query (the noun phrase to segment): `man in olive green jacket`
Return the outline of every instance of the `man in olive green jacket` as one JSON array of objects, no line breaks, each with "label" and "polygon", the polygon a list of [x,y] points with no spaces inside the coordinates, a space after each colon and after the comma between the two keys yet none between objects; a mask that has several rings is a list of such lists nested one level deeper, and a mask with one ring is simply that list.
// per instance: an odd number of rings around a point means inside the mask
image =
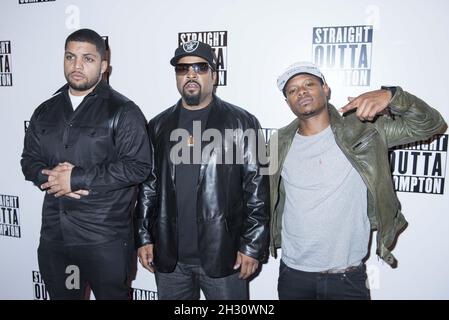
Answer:
[{"label": "man in olive green jacket", "polygon": [[366,269],[364,263],[367,259],[370,230],[377,230],[377,254],[390,265],[397,263],[391,251],[398,234],[404,229],[407,223],[400,209],[400,204],[393,187],[389,162],[388,149],[395,146],[427,139],[436,134],[445,132],[447,125],[439,113],[420,99],[398,87],[386,87],[351,98],[349,103],[338,111],[329,102],[330,90],[320,70],[313,63],[301,62],[289,67],[278,79],[278,87],[283,93],[289,106],[297,118],[291,123],[277,132],[278,150],[270,150],[271,155],[277,152],[277,171],[270,176],[271,198],[271,254],[276,257],[278,248],[282,248],[278,291],[280,299],[370,299],[370,294],[366,284]]}]

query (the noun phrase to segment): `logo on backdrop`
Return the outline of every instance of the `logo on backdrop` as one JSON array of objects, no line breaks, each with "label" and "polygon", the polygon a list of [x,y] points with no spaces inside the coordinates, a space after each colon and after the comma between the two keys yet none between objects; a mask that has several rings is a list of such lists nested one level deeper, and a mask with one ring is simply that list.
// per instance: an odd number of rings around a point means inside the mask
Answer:
[{"label": "logo on backdrop", "polygon": [[37,3],[48,2],[57,1],[55,0],[19,0],[19,4],[26,4]]},{"label": "logo on backdrop", "polygon": [[313,27],[313,34],[312,53],[314,63],[320,67],[324,74],[328,83],[332,85],[338,84],[344,86],[370,86],[371,68],[373,31],[373,26],[369,25],[363,25],[361,26],[345,26],[323,27]]},{"label": "logo on backdrop", "polygon": [[227,40],[228,36],[227,31],[203,31],[201,32],[184,32],[178,33],[178,45],[181,45],[192,40],[195,40],[209,44],[213,49],[217,59],[217,79],[216,86],[227,86],[227,73],[228,69],[227,64]]},{"label": "logo on backdrop", "polygon": [[47,291],[46,292],[45,284],[43,280],[39,271],[32,271],[33,291],[33,299],[36,300],[49,300],[49,295]]},{"label": "logo on backdrop", "polygon": [[390,162],[395,190],[399,192],[407,192],[433,194],[444,194],[444,190],[446,167],[448,143],[448,134],[436,135],[431,139],[393,148],[390,153]]},{"label": "logo on backdrop", "polygon": [[0,41],[0,86],[11,86],[13,85],[11,68],[11,41]]},{"label": "logo on backdrop", "polygon": [[157,292],[153,291],[144,290],[142,289],[132,288],[132,300],[158,300],[158,297]]},{"label": "logo on backdrop", "polygon": [[0,195],[0,236],[6,236],[20,238],[21,236],[20,214],[19,207],[19,197],[15,196],[5,195]]}]

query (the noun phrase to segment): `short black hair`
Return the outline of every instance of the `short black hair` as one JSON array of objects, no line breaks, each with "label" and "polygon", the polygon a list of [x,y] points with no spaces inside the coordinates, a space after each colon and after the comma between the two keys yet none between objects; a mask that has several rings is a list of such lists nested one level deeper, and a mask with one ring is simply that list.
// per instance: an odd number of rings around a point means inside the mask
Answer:
[{"label": "short black hair", "polygon": [[79,29],[68,36],[65,42],[65,48],[67,48],[68,41],[69,42],[74,41],[83,42],[87,42],[92,44],[95,45],[95,46],[97,50],[100,54],[102,60],[106,60],[106,47],[105,40],[96,32],[90,29]]}]

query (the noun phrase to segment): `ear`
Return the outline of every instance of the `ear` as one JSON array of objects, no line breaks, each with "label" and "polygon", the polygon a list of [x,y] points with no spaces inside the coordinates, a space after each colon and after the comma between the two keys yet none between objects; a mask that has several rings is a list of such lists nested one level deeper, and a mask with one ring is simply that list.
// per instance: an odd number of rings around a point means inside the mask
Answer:
[{"label": "ear", "polygon": [[323,88],[327,101],[329,101],[331,96],[331,90],[327,84],[326,82],[324,85],[323,83]]},{"label": "ear", "polygon": [[102,60],[101,65],[101,74],[105,73],[108,67],[108,62],[106,60]]}]

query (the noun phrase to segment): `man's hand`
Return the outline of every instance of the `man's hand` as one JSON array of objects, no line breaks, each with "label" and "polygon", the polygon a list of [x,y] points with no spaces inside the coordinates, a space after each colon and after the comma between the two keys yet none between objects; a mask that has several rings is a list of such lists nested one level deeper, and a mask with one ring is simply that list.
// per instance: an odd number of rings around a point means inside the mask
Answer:
[{"label": "man's hand", "polygon": [[234,269],[238,269],[240,266],[240,273],[239,278],[242,279],[246,279],[248,278],[257,270],[259,263],[257,260],[244,254],[239,251],[237,254],[236,262],[234,266]]},{"label": "man's hand", "polygon": [[[80,196],[85,196],[89,195],[89,192],[90,191],[81,189],[82,190],[79,190],[65,194],[65,196],[76,199],[80,199],[82,197]],[[74,165],[68,162],[64,162],[59,164],[58,167],[62,167],[66,169],[73,169]]]},{"label": "man's hand", "polygon": [[60,164],[51,170],[46,169],[42,170],[42,173],[48,176],[48,181],[40,186],[43,189],[47,189],[47,194],[53,194],[58,197],[65,195],[71,192],[70,179],[71,175],[72,167]]},{"label": "man's hand", "polygon": [[144,268],[153,273],[154,273],[155,270],[153,264],[153,244],[148,244],[138,248],[137,254],[138,254],[139,261]]},{"label": "man's hand", "polygon": [[74,192],[70,192],[66,194],[65,195],[65,196],[76,199],[80,199],[82,196],[86,196],[89,195],[89,192],[90,191],[81,189],[81,190],[76,191]]},{"label": "man's hand", "polygon": [[388,106],[392,97],[391,91],[382,89],[369,92],[362,94],[355,98],[353,97],[348,97],[349,103],[342,107],[339,111],[343,113],[347,112],[353,109],[357,109],[356,116],[362,121],[366,120],[371,121],[378,115],[386,113],[386,109]]},{"label": "man's hand", "polygon": [[60,164],[54,168],[50,170],[43,170],[42,173],[48,175],[48,182],[41,185],[41,189],[49,189],[46,191],[50,194],[56,193],[54,197],[59,197],[64,195],[75,199],[79,199],[83,196],[89,195],[89,190],[79,190],[72,192],[70,185],[70,180],[71,172],[74,166],[74,165],[68,162],[60,163]]}]

